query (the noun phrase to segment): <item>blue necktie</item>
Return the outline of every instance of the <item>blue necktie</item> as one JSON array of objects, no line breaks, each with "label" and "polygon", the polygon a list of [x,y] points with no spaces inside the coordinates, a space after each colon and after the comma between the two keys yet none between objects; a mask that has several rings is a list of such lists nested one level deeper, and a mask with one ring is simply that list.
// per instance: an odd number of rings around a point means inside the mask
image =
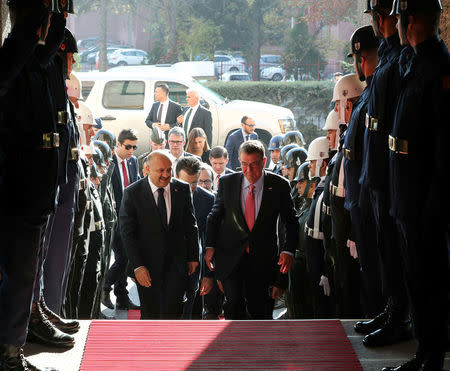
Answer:
[{"label": "blue necktie", "polygon": [[165,200],[164,195],[164,188],[158,188],[158,208],[160,215],[162,224],[165,229],[167,228],[167,212]]}]

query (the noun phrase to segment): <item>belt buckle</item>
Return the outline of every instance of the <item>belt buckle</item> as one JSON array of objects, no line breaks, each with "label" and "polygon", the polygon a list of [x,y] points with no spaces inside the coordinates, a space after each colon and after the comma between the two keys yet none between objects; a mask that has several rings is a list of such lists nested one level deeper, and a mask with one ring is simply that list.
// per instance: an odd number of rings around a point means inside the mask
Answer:
[{"label": "belt buckle", "polygon": [[62,125],[67,124],[69,120],[69,116],[67,111],[58,111],[57,114],[57,123]]},{"label": "belt buckle", "polygon": [[368,113],[366,113],[365,122],[366,129],[367,128],[369,128],[370,119],[370,115],[369,117]]},{"label": "belt buckle", "polygon": [[78,161],[80,157],[80,153],[79,149],[75,147],[76,148],[71,148],[71,159],[77,161]]},{"label": "belt buckle", "polygon": [[396,142],[395,138],[390,135],[389,136],[388,142],[389,148],[390,150],[394,152],[396,151]]},{"label": "belt buckle", "polygon": [[85,190],[87,187],[87,179],[85,178],[81,179],[80,180],[80,187],[79,185],[80,190]]},{"label": "belt buckle", "polygon": [[378,129],[378,119],[373,117],[371,117],[370,120],[370,126],[371,130],[378,131],[379,127]]},{"label": "belt buckle", "polygon": [[42,144],[40,147],[40,148],[45,149],[50,149],[55,147],[59,147],[59,134],[57,133],[45,133],[43,134],[42,135]]},{"label": "belt buckle", "polygon": [[351,160],[351,150],[347,148],[344,148],[344,156],[347,160]]}]

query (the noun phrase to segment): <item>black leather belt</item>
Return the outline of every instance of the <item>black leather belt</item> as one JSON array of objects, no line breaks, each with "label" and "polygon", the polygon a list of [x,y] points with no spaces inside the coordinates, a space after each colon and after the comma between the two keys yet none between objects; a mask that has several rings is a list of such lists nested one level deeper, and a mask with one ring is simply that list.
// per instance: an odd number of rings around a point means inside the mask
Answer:
[{"label": "black leather belt", "polygon": [[69,121],[69,115],[67,111],[58,111],[57,114],[57,124],[64,125],[68,123]]},{"label": "black leather belt", "polygon": [[44,149],[49,149],[59,147],[59,134],[57,133],[46,133],[42,134],[42,144],[38,147]]},{"label": "black leather belt", "polygon": [[341,197],[341,198],[345,197],[345,189],[343,189],[337,186],[330,184],[330,193],[333,195],[337,197]]},{"label": "black leather belt", "polygon": [[389,149],[394,152],[397,153],[401,154],[408,155],[408,141],[403,139],[397,138],[390,135],[389,136]]},{"label": "black leather belt", "polygon": [[323,239],[324,237],[323,232],[315,232],[314,229],[310,228],[305,224],[305,229],[304,227],[305,233],[306,235],[312,238],[317,239]]}]

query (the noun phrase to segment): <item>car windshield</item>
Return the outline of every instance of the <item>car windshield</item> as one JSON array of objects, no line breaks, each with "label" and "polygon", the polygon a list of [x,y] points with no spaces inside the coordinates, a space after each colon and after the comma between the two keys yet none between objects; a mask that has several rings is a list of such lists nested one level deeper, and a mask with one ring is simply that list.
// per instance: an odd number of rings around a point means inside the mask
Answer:
[{"label": "car windshield", "polygon": [[205,86],[199,82],[197,81],[193,81],[193,86],[194,90],[198,91],[200,95],[204,98],[208,99],[212,99],[216,104],[221,104],[225,103],[225,98],[221,96],[221,95],[210,89]]}]

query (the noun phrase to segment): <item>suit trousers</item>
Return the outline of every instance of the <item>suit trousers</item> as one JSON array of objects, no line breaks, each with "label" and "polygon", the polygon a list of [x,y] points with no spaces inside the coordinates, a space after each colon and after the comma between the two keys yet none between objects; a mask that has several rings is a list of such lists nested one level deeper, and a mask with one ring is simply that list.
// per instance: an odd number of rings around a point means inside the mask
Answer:
[{"label": "suit trousers", "polygon": [[114,262],[109,269],[106,275],[103,289],[109,293],[113,284],[115,297],[121,300],[128,300],[127,279],[128,254],[121,237],[119,222],[115,224],[112,243],[112,249],[114,253]]},{"label": "suit trousers", "polygon": [[0,215],[0,229],[3,240],[1,244],[0,255],[0,270],[1,274],[0,289],[0,344],[9,344],[21,347],[25,343],[33,296],[34,285],[36,276],[38,257],[42,248],[45,228],[49,216],[5,215]]},{"label": "suit trousers", "polygon": [[152,272],[149,272],[152,279],[152,286],[148,287],[144,287],[139,284],[137,286],[140,301],[141,319],[181,319],[183,312],[183,299],[186,288],[187,280],[187,273],[178,271],[174,266],[166,271],[163,272],[160,278],[152,276]]},{"label": "suit trousers", "polygon": [[272,272],[261,272],[256,268],[252,258],[249,254],[244,253],[240,261],[237,265],[232,273],[222,282],[225,293],[226,301],[224,305],[224,313],[226,319],[237,320],[253,319],[258,320],[269,319],[273,319],[273,301],[269,295],[269,289],[271,281]]}]

